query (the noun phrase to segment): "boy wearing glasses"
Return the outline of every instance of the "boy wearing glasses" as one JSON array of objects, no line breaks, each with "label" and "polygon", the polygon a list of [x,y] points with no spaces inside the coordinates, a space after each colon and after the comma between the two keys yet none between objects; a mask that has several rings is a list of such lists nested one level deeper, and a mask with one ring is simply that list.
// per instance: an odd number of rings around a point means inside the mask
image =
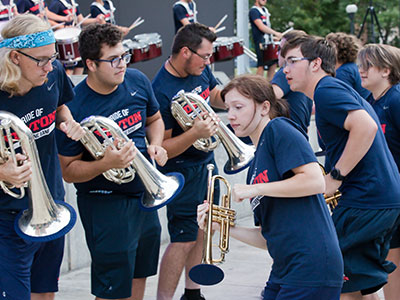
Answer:
[{"label": "boy wearing glasses", "polygon": [[152,83],[165,125],[165,130],[163,146],[167,151],[169,160],[163,171],[168,172],[179,172],[185,175],[185,184],[183,190],[167,207],[168,227],[171,242],[165,252],[161,262],[158,286],[157,299],[172,299],[183,269],[186,268],[185,279],[186,286],[185,293],[181,299],[205,299],[200,294],[200,287],[189,279],[188,273],[191,267],[200,263],[202,255],[203,231],[199,232],[196,219],[197,213],[197,205],[203,202],[206,196],[207,184],[207,164],[214,163],[214,156],[212,151],[206,152],[198,150],[191,145],[199,138],[208,138],[216,133],[218,126],[218,120],[205,114],[195,120],[192,128],[184,132],[171,113],[171,101],[181,91],[194,93],[199,95],[214,107],[225,108],[220,95],[220,91],[217,87],[217,82],[209,67],[213,46],[216,36],[208,27],[198,23],[187,24],[179,30],[174,39],[172,49],[172,54],[159,71]]},{"label": "boy wearing glasses", "polygon": [[[146,278],[157,273],[161,229],[156,211],[142,211],[138,205],[145,189],[137,175],[132,182],[119,185],[106,179],[102,174],[112,168],[126,168],[135,157],[134,146],[146,156],[155,159],[159,165],[164,165],[167,159],[166,151],[160,146],[163,138],[164,126],[150,82],[144,74],[135,69],[127,69],[127,64],[130,60],[130,54],[126,53],[122,45],[122,33],[116,26],[109,24],[93,24],[86,27],[80,35],[79,50],[88,73],[87,78],[75,87],[76,96],[69,106],[74,117],[80,121],[91,115],[99,115],[108,117],[116,122],[131,140],[118,150],[108,147],[101,159],[95,161],[80,142],[71,142],[60,133],[59,140],[60,158],[64,179],[69,182],[74,182],[77,189],[77,200],[80,216],[85,230],[86,240],[92,259],[91,278],[92,294],[99,299],[143,299]],[[146,135],[150,145],[146,147],[145,139]]]},{"label": "boy wearing glasses", "polygon": [[[378,118],[370,104],[361,97],[353,88],[334,77],[336,59],[335,46],[326,39],[309,37],[302,37],[285,44],[282,50],[282,55],[285,59],[284,73],[292,90],[302,92],[315,101],[316,123],[320,137],[326,146],[326,154],[332,168],[325,178],[326,188],[325,193],[330,197],[338,188],[342,195],[332,215],[344,260],[345,281],[343,285],[341,299],[361,299],[363,295],[373,294],[387,282],[387,276],[397,267],[392,263],[385,260],[389,250],[391,237],[399,222],[400,208],[400,176],[393,158],[386,143]],[[378,299],[376,295],[371,295],[371,299]]]},{"label": "boy wearing glasses", "polygon": [[[73,99],[72,84],[66,75],[61,64],[56,61],[55,45],[55,39],[50,26],[38,17],[31,15],[19,15],[10,21],[3,29],[1,33],[4,39],[0,44],[0,108],[17,116],[29,127],[34,136],[40,159],[40,163],[48,187],[54,200],[59,201],[64,201],[64,191],[56,144],[55,127],[59,128],[70,138],[77,140],[84,134],[83,129],[73,119],[68,108],[65,103]],[[28,193],[21,199],[13,198],[0,189],[0,295],[6,299],[28,300],[32,299],[37,300],[54,299],[54,292],[58,291],[58,278],[63,255],[64,237],[48,242],[39,243],[21,239],[14,230],[14,220],[20,211],[28,208]],[[0,180],[19,187],[31,179],[31,163],[26,156],[22,155],[20,146],[15,142],[16,159],[20,162],[16,165],[11,157],[6,161],[0,160]]]}]

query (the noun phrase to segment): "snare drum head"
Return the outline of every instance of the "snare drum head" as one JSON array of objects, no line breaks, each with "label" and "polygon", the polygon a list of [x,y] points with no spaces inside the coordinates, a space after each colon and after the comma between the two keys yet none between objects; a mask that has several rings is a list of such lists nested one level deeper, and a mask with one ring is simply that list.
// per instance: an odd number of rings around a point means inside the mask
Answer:
[{"label": "snare drum head", "polygon": [[55,31],[54,35],[57,42],[63,42],[76,41],[79,39],[79,35],[81,31],[81,29],[74,27],[69,27],[67,28],[63,28],[56,31]]},{"label": "snare drum head", "polygon": [[149,40],[156,41],[161,39],[161,36],[157,33],[145,33],[143,34],[139,34],[134,36],[134,39],[140,41],[147,41]]}]

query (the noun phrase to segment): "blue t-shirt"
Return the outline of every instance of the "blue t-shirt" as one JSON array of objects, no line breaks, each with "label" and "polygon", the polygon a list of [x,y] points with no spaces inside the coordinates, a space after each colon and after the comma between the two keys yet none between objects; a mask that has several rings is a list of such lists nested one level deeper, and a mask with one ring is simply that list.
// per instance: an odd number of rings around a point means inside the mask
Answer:
[{"label": "blue t-shirt", "polygon": [[[109,5],[109,1],[103,1],[104,5],[102,5],[99,3],[95,2],[91,4],[90,9],[90,13],[92,18],[96,18],[99,15],[104,14],[105,21],[108,23],[110,23],[115,24],[115,20],[113,21],[110,4]],[[104,10],[102,11],[97,5],[103,6]]]},{"label": "blue t-shirt", "polygon": [[178,2],[174,4],[173,9],[173,13],[175,29],[175,33],[183,26],[181,22],[182,19],[187,18],[190,23],[194,23],[195,18],[194,17],[194,6],[193,2],[187,3],[189,10],[186,9],[185,4],[183,4]]},{"label": "blue t-shirt", "polygon": [[10,8],[11,7],[6,7],[10,5],[10,0],[3,0],[2,3],[5,7],[6,5],[5,9],[1,10],[0,11],[0,22],[4,21],[8,21],[10,18],[10,13],[11,15],[13,14]]},{"label": "blue t-shirt", "polygon": [[[59,0],[53,0],[49,6],[49,10],[54,13],[61,16],[67,16],[70,14],[74,14],[73,8],[72,7],[71,0],[65,0],[67,3],[71,5],[71,7],[67,7],[63,5],[63,3]],[[75,13],[77,17],[78,16],[81,14],[79,8],[79,6],[76,2],[76,9]],[[66,22],[65,25],[70,25],[74,22],[70,21],[72,22]]]},{"label": "blue t-shirt", "polygon": [[281,68],[274,76],[270,84],[274,84],[281,88],[284,94],[282,98],[286,99],[288,101],[290,110],[290,118],[295,122],[306,132],[307,132],[311,117],[313,103],[311,99],[304,94],[300,92],[295,92],[291,91],[285,75],[283,72],[283,68]]},{"label": "blue t-shirt", "polygon": [[[343,279],[343,263],[334,225],[322,194],[312,196],[291,198],[258,196],[251,199],[251,205],[256,218],[260,223],[262,230],[262,234],[266,240],[268,250],[273,260],[272,268],[269,280],[274,283],[308,287],[321,286],[341,287]],[[260,137],[255,154],[247,176],[247,184],[254,184],[281,181],[294,176],[292,169],[310,163],[317,161],[304,133],[299,130],[297,124],[286,118],[279,117],[270,121],[264,129]]]},{"label": "blue t-shirt", "polygon": [[[249,20],[251,25],[252,33],[253,40],[256,47],[261,43],[265,43],[264,37],[265,33],[260,30],[259,29],[254,22],[255,20],[260,19],[263,23],[265,25],[269,27],[270,27],[269,14],[266,8],[265,7],[259,8],[258,8],[254,6],[249,10]],[[263,11],[263,15],[260,11],[260,9]]]},{"label": "blue t-shirt", "polygon": [[[98,94],[89,87],[85,80],[75,87],[76,97],[68,105],[76,121],[79,122],[85,118],[92,115],[98,115],[107,117],[113,120],[118,124],[128,137],[134,141],[137,148],[146,156],[145,131],[146,117],[154,115],[159,110],[159,106],[152,90],[150,82],[146,76],[138,70],[129,68],[126,73],[124,82],[113,92],[107,95]],[[134,180],[129,183],[119,185],[107,180],[102,174],[87,182],[81,183],[74,183],[79,193],[91,193],[136,195],[143,192],[144,188],[137,174]],[[66,156],[75,156],[83,153],[82,160],[91,161],[94,159],[80,142],[76,142],[66,138],[65,134],[57,131],[57,140],[60,154]]]},{"label": "blue t-shirt", "polygon": [[[27,12],[28,10],[30,14],[31,13],[35,15],[37,15],[40,13],[39,4],[40,3],[35,4],[33,1],[29,0],[17,0],[16,3],[18,12],[21,14]],[[44,5],[46,4],[43,1]]]},{"label": "blue t-shirt", "polygon": [[[216,87],[217,82],[210,69],[208,66],[206,67],[200,76],[192,76],[190,75],[184,78],[178,78],[169,73],[163,66],[156,75],[152,83],[153,88],[157,99],[160,104],[160,109],[165,125],[166,130],[172,129],[172,137],[178,136],[184,132],[171,113],[171,103],[173,98],[177,95],[179,91],[191,92],[199,95],[208,102],[209,102],[210,91]],[[176,157],[169,159],[165,167],[163,168],[187,167],[209,162],[214,157],[213,152],[206,152],[199,150],[192,146],[184,152]]]},{"label": "blue t-shirt", "polygon": [[368,98],[369,103],[371,104],[377,114],[379,118],[381,123],[381,127],[384,134],[390,150],[393,156],[397,166],[400,171],[400,168],[400,101],[400,84],[396,84],[389,89],[384,96],[382,96],[379,100],[375,101],[372,94]]},{"label": "blue t-shirt", "polygon": [[[41,165],[48,186],[54,200],[63,201],[64,197],[64,191],[60,166],[57,154],[57,148],[55,135],[56,115],[57,108],[68,101],[72,100],[74,95],[71,82],[65,73],[63,68],[58,61],[53,63],[53,70],[48,75],[48,81],[41,86],[32,88],[25,96],[14,96],[10,98],[8,92],[0,91],[0,110],[11,112],[23,120],[33,133],[38,151]],[[28,195],[21,199],[16,199],[6,194],[0,188],[0,211],[20,210],[28,208]],[[21,152],[20,146],[15,151]]]},{"label": "blue t-shirt", "polygon": [[345,119],[350,111],[362,109],[366,111],[374,120],[378,126],[378,130],[371,146],[367,153],[346,177],[340,188],[342,196],[339,202],[339,206],[366,209],[375,209],[396,208],[400,207],[400,176],[381,129],[379,119],[370,104],[365,100],[353,89],[348,85],[340,80],[330,76],[326,76],[320,80],[316,87],[314,94],[314,99],[316,111],[316,124],[321,138],[326,147],[326,154],[329,160],[331,166],[335,166],[342,153],[348,140],[349,132],[343,128]]},{"label": "blue t-shirt", "polygon": [[340,66],[336,71],[336,78],[337,78],[343,81],[348,84],[354,89],[366,100],[371,93],[368,90],[362,87],[361,83],[361,79],[357,65],[354,63],[345,63]]}]

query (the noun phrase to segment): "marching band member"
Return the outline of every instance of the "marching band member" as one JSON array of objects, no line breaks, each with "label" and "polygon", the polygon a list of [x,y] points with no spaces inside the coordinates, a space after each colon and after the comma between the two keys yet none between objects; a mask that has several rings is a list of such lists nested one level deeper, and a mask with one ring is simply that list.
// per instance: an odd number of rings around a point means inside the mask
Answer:
[{"label": "marching band member", "polygon": [[[125,299],[138,300],[144,297],[146,278],[157,273],[161,228],[158,217],[157,211],[143,211],[139,205],[145,188],[137,175],[133,181],[121,185],[107,180],[101,173],[113,168],[119,169],[128,167],[136,155],[133,142],[138,150],[148,157],[154,158],[159,165],[165,165],[167,158],[166,152],[161,146],[164,133],[164,126],[150,82],[144,74],[135,69],[127,68],[131,55],[125,51],[122,45],[122,33],[116,26],[109,24],[91,24],[83,29],[79,41],[79,50],[88,72],[87,78],[75,87],[76,96],[69,106],[76,119],[80,121],[92,115],[99,115],[108,117],[115,121],[132,141],[128,142],[120,149],[106,148],[104,157],[95,161],[81,143],[68,140],[63,135],[59,136],[60,161],[64,179],[68,182],[74,182],[77,189],[77,201],[80,215],[85,232],[86,240],[92,258],[91,279],[92,294],[98,299]],[[146,147],[145,138],[147,134],[150,145]]]},{"label": "marching band member", "polygon": [[[231,227],[230,236],[256,247],[268,250],[273,260],[272,269],[263,296],[264,300],[290,299],[325,300],[339,300],[343,277],[343,263],[334,226],[324,199],[321,194],[325,189],[324,179],[316,158],[307,140],[306,134],[300,130],[297,124],[287,118],[288,108],[285,101],[276,99],[272,87],[266,79],[257,75],[245,75],[233,79],[222,91],[222,97],[228,110],[228,119],[238,137],[249,136],[257,147],[254,159],[250,166],[247,177],[247,185],[235,184],[232,189],[232,200],[239,201],[249,198],[256,219],[261,227],[253,228]],[[198,206],[198,222],[200,227],[204,226],[208,202]]]},{"label": "marching band member", "polygon": [[[370,44],[365,46],[361,50],[358,55],[359,70],[361,75],[361,85],[372,93],[367,99],[374,109],[380,120],[382,129],[386,139],[389,148],[397,165],[397,169],[400,170],[400,121],[399,117],[400,109],[400,49],[387,45]],[[389,275],[388,283],[383,287],[385,300],[397,300],[400,294],[400,268],[396,268],[394,272]],[[398,267],[400,264],[400,231],[398,228],[392,239],[387,260],[394,262]]]},{"label": "marching band member", "polygon": [[400,176],[381,129],[379,120],[370,104],[348,85],[334,77],[336,60],[335,46],[325,39],[312,37],[303,37],[285,44],[281,52],[286,62],[284,70],[292,91],[301,91],[314,100],[316,113],[316,123],[319,134],[326,147],[326,154],[332,167],[331,171],[325,177],[326,186],[325,195],[332,196],[338,188],[342,195],[332,215],[344,260],[344,272],[347,280],[343,284],[341,299],[361,299],[363,295],[373,294],[385,284],[388,276],[395,268],[394,264],[386,260],[392,234],[400,220]]},{"label": "marching band member", "polygon": [[[83,135],[84,131],[73,119],[65,103],[73,98],[72,84],[66,75],[60,63],[56,62],[55,43],[54,35],[48,24],[36,16],[30,15],[19,15],[10,21],[2,31],[3,40],[0,44],[0,97],[1,109],[12,113],[23,120],[33,133],[39,154],[41,167],[52,196],[54,200],[63,201],[64,193],[55,137],[55,126],[65,132],[71,139],[78,140]],[[14,229],[14,220],[18,212],[28,207],[28,195],[21,199],[16,199],[0,191],[0,294],[7,299],[18,300],[45,300],[54,299],[54,294],[58,289],[58,279],[63,255],[64,237],[48,242],[39,243],[23,240],[16,233]],[[20,186],[31,178],[31,162],[25,160],[21,166],[16,166],[11,159],[0,165],[0,180]],[[24,160],[23,156],[19,154],[16,159]]]},{"label": "marching band member", "polygon": [[[2,29],[8,22],[10,20],[16,15],[18,14],[18,11],[15,5],[13,0],[0,0],[0,33]],[[0,40],[1,38],[1,33],[0,35]]]},{"label": "marching band member", "polygon": [[165,130],[163,146],[167,151],[170,159],[162,170],[166,172],[181,172],[185,177],[185,183],[182,191],[167,207],[168,229],[170,237],[170,242],[162,258],[158,286],[157,299],[172,299],[182,272],[185,268],[185,292],[181,300],[204,299],[200,292],[200,287],[189,278],[188,273],[192,267],[201,262],[203,245],[203,234],[199,232],[196,217],[198,204],[202,203],[207,191],[207,164],[211,163],[215,164],[213,151],[205,152],[197,149],[192,146],[195,141],[200,138],[207,138],[215,134],[219,123],[203,112],[202,118],[196,118],[193,127],[184,132],[171,113],[171,101],[180,91],[196,93],[215,107],[224,108],[216,80],[209,67],[210,58],[213,53],[213,46],[216,36],[208,27],[198,23],[191,23],[181,28],[174,38],[171,57],[166,61],[153,80],[153,86],[156,97],[160,104],[160,109],[165,125]]},{"label": "marching band member", "polygon": [[192,0],[181,0],[174,3],[173,8],[173,13],[175,29],[175,34],[177,33],[180,28],[188,24],[197,22],[197,14],[196,3]]},{"label": "marching band member", "polygon": [[260,46],[262,44],[272,44],[275,39],[280,40],[282,36],[281,33],[276,31],[271,28],[270,18],[270,14],[267,8],[265,7],[267,0],[256,0],[253,7],[249,10],[249,19],[251,24],[252,34],[254,44],[257,56],[257,74],[263,76],[264,76],[264,66],[266,65],[268,67],[267,76],[267,80],[271,81],[275,73],[277,66],[277,60],[264,61],[263,53]]},{"label": "marching band member", "polygon": [[[112,1],[110,0],[95,0],[97,1],[91,3],[90,7],[90,11],[91,17],[95,18],[99,15],[103,15],[105,22],[110,23],[116,25],[115,15],[115,11],[116,9]],[[118,28],[122,31],[124,36],[128,34],[130,28],[122,26],[118,26]]]}]

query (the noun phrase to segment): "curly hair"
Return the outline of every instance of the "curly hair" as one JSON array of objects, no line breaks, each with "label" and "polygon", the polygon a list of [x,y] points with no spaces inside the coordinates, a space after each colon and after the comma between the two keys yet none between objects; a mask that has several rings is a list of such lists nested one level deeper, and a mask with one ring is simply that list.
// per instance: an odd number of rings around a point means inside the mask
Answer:
[{"label": "curly hair", "polygon": [[337,56],[337,61],[342,64],[347,63],[351,63],[356,61],[358,52],[361,47],[361,42],[353,35],[348,34],[341,32],[331,33],[326,36],[326,39],[334,43],[336,48]]},{"label": "curly hair", "polygon": [[114,25],[108,23],[104,24],[91,24],[83,29],[79,37],[79,51],[83,62],[86,67],[86,60],[89,59],[93,60],[100,59],[101,55],[102,55],[101,50],[102,46],[105,45],[112,47],[116,46],[118,43],[122,42],[123,35],[120,29],[119,29]]}]

